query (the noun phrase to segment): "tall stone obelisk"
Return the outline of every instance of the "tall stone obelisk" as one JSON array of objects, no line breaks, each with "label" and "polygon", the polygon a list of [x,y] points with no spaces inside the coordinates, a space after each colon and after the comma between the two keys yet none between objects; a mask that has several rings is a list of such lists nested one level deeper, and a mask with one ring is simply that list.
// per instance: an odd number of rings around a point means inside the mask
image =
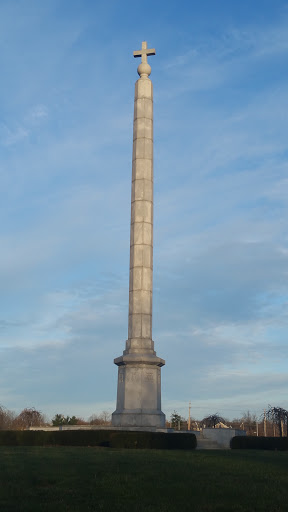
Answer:
[{"label": "tall stone obelisk", "polygon": [[161,367],[165,364],[164,360],[156,356],[152,334],[152,301],[153,279],[153,87],[150,78],[151,68],[147,61],[147,55],[155,55],[155,50],[147,49],[147,43],[143,41],[141,50],[134,53],[134,57],[141,57],[141,62],[137,70],[140,77],[135,85],[132,174],[131,213],[130,248],[129,307],[128,339],[122,356],[113,361],[118,367],[117,407],[112,416],[112,425],[116,426],[155,427],[165,427],[165,416],[161,411]]}]

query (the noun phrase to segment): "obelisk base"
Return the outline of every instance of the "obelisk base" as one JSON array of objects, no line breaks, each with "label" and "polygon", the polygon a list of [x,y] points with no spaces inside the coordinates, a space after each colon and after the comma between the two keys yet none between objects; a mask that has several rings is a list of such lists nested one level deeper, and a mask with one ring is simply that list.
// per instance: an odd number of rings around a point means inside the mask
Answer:
[{"label": "obelisk base", "polygon": [[115,412],[112,415],[112,425],[124,427],[152,427],[161,428],[165,427],[165,416],[161,409],[161,367],[166,363],[163,359],[151,354],[136,354],[134,353],[121,356],[113,361],[118,367],[117,407]]},{"label": "obelisk base", "polygon": [[116,411],[112,413],[112,426],[117,427],[138,427],[151,428],[149,427],[158,428],[164,428],[166,419],[164,412],[152,411],[147,411],[146,410],[144,414],[141,410],[134,410],[130,411],[126,410],[121,412],[116,410]]}]

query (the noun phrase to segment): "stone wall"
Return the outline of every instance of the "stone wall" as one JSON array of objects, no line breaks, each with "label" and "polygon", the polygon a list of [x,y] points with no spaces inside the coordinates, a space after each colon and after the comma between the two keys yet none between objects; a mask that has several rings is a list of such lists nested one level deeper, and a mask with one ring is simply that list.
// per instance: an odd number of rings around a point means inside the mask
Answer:
[{"label": "stone wall", "polygon": [[246,436],[246,431],[236,429],[232,429],[228,428],[229,429],[221,428],[217,429],[211,428],[206,428],[202,430],[202,435],[204,439],[209,439],[209,440],[217,442],[222,448],[230,448],[230,442],[233,437],[238,436]]}]

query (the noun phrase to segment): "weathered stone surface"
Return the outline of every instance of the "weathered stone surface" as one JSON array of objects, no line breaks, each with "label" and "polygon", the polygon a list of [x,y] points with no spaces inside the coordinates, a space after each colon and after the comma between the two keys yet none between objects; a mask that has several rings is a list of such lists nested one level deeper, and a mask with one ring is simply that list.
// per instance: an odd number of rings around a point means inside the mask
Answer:
[{"label": "weathered stone surface", "polygon": [[145,179],[149,180],[153,182],[153,160],[141,159],[135,159],[132,163],[132,181],[136,180],[137,179]]},{"label": "weathered stone surface", "polygon": [[151,81],[149,80],[138,80],[135,85],[135,100],[138,99],[147,98],[151,100],[152,99],[153,101],[153,86]]},{"label": "weathered stone surface", "polygon": [[136,179],[132,182],[132,186],[131,197],[132,203],[136,201],[140,201],[144,200],[152,203],[153,199],[153,184],[151,180],[149,179],[138,179],[140,178]]},{"label": "weathered stone surface", "polygon": [[[148,119],[153,120],[153,107],[152,98],[144,98],[138,99],[139,98],[135,99],[134,108],[134,120],[135,120],[139,118],[144,118]],[[141,79],[140,77],[139,82]]]},{"label": "weathered stone surface", "polygon": [[[237,429],[223,428],[204,428],[200,436],[199,442],[197,438],[198,445],[198,449],[205,449],[205,445],[203,442],[204,441],[214,442],[215,444],[214,448],[223,449],[230,449],[230,442],[233,437],[238,436],[246,436],[246,431],[241,430]],[[207,449],[213,449],[211,446],[207,445]],[[201,446],[201,439],[203,444]]]},{"label": "weathered stone surface", "polygon": [[[130,249],[130,269],[137,267],[147,267],[152,269],[153,265],[152,260],[153,256],[152,245],[147,245],[142,242],[140,242],[141,238],[143,231],[143,225],[142,229],[137,231],[137,238],[135,239],[138,243],[133,244]],[[131,235],[132,237],[132,232]]]},{"label": "weathered stone surface", "polygon": [[152,303],[153,281],[153,88],[152,83],[148,77],[151,69],[147,62],[147,56],[156,50],[147,50],[147,44],[142,43],[142,53],[137,52],[135,56],[142,55],[142,62],[138,68],[140,77],[135,86],[132,169],[131,210],[129,300],[129,313],[128,338],[123,355],[113,361],[118,367],[118,382],[117,407],[112,416],[112,426],[151,427],[163,427],[165,423],[165,416],[161,411],[161,368],[166,362],[155,355],[152,333]]},{"label": "weathered stone surface", "polygon": [[145,138],[152,139],[153,137],[153,123],[152,119],[148,119],[144,117],[140,118],[138,118],[134,120],[133,141],[138,138]]}]

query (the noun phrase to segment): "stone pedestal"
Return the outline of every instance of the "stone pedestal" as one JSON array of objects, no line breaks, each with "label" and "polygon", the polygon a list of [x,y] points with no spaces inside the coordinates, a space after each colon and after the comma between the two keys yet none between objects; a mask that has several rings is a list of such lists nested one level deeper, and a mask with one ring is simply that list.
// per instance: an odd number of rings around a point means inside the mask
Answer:
[{"label": "stone pedestal", "polygon": [[154,355],[141,356],[137,354],[125,355],[114,360],[115,364],[119,365],[118,374],[117,403],[117,409],[112,415],[112,425],[119,426],[156,427],[160,428],[165,426],[165,416],[161,411],[161,368],[166,362]]},{"label": "stone pedestal", "polygon": [[152,71],[147,61],[147,55],[152,55],[155,50],[147,50],[147,44],[143,43],[141,52],[134,52],[134,56],[142,56],[142,62],[138,68],[139,79],[135,85],[133,143],[132,174],[131,210],[129,297],[129,314],[128,339],[122,356],[113,361],[118,367],[117,409],[112,415],[112,425],[116,426],[161,427],[165,426],[165,416],[161,411],[161,367],[165,364],[164,360],[156,356],[152,334],[152,302],[153,280],[153,88],[152,83],[148,77]]}]

